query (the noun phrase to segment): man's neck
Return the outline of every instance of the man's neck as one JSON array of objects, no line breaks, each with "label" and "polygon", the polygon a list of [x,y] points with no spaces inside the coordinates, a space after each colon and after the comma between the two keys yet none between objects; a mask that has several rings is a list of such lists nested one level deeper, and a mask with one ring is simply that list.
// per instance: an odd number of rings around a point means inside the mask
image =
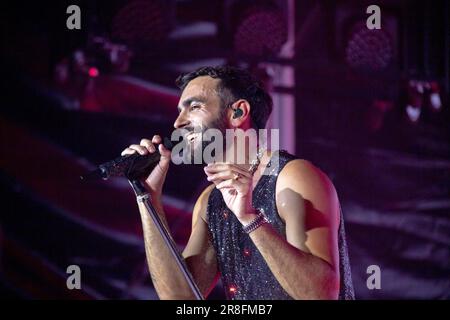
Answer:
[{"label": "man's neck", "polygon": [[233,144],[225,151],[225,155],[224,157],[225,161],[231,163],[244,166],[250,166],[257,158],[261,156],[260,153],[261,149],[257,147],[250,147],[247,143],[244,147]]}]

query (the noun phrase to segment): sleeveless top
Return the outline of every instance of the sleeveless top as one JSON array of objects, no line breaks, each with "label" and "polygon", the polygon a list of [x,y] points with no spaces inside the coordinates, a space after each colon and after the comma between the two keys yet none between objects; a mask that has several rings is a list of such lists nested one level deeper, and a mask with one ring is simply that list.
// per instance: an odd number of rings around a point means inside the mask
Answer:
[{"label": "sleeveless top", "polygon": [[[281,286],[272,273],[264,259],[248,235],[242,229],[242,225],[225,204],[220,190],[214,188],[209,196],[207,208],[207,219],[210,239],[216,251],[218,266],[227,299],[238,300],[279,300],[292,299]],[[296,157],[284,151],[278,151],[273,153],[264,173],[259,180],[253,191],[253,207],[261,211],[275,230],[286,240],[285,224],[279,216],[276,205],[275,188],[278,175],[285,165]],[[351,277],[351,273],[346,243],[343,219],[341,209],[340,216],[340,223],[338,233],[339,259],[340,283],[339,299],[354,299],[354,295]]]}]

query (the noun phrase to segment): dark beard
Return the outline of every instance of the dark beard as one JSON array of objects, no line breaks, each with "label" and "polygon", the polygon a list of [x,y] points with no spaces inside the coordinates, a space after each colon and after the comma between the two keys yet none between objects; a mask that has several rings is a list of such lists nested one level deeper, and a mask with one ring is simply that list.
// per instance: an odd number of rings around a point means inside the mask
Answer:
[{"label": "dark beard", "polygon": [[[223,141],[222,151],[224,150],[226,144],[225,139],[225,133],[226,128],[224,114],[222,113],[211,123],[206,125],[206,126],[201,128],[197,127],[186,127],[183,128],[191,132],[201,133],[199,137],[201,139],[201,143],[196,146],[197,147],[191,148],[191,143],[187,143],[187,150],[186,155],[183,154],[184,161],[190,161],[184,163],[189,163],[194,164],[194,154],[202,154],[202,165],[206,164],[203,157],[203,152],[207,146],[214,142],[214,140],[210,141],[204,141],[206,140],[210,140],[205,132],[210,129],[217,129],[222,133]],[[205,136],[208,138],[204,140]],[[212,156],[217,156],[216,154]]]}]

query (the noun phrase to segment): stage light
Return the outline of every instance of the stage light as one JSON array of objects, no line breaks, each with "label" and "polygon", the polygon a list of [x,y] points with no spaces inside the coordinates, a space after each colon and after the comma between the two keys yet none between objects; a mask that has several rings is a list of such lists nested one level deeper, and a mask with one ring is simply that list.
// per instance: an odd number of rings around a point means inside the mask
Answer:
[{"label": "stage light", "polygon": [[406,107],[406,113],[408,117],[409,120],[413,123],[419,122],[417,121],[419,120],[421,113],[421,107],[415,107],[412,105],[408,104]]},{"label": "stage light", "polygon": [[166,38],[171,28],[170,1],[155,0],[147,1],[138,0],[130,2],[119,10],[114,17],[112,23],[112,33],[113,37],[130,44],[144,43],[149,42],[160,41]]},{"label": "stage light", "polygon": [[408,100],[405,111],[408,118],[412,123],[417,123],[419,120],[421,115],[423,103],[424,87],[422,82],[413,80],[410,80],[408,84]]},{"label": "stage light", "polygon": [[99,74],[99,72],[97,68],[95,67],[90,67],[88,70],[88,75],[93,78],[97,77]]},{"label": "stage light", "polygon": [[442,107],[442,103],[440,95],[440,90],[439,86],[437,82],[431,82],[430,85],[430,98],[429,96],[430,101],[430,105],[432,110],[435,111],[440,111]]},{"label": "stage light", "polygon": [[353,27],[348,40],[345,51],[345,58],[348,65],[355,69],[367,71],[380,71],[389,66],[393,59],[393,45],[391,40],[389,34],[382,29],[368,30],[364,22],[358,22]]},{"label": "stage light", "polygon": [[233,45],[234,51],[240,55],[256,57],[269,57],[278,54],[282,46],[287,41],[287,27],[281,12],[277,8],[253,7],[246,11],[242,18],[238,23],[234,34]]}]

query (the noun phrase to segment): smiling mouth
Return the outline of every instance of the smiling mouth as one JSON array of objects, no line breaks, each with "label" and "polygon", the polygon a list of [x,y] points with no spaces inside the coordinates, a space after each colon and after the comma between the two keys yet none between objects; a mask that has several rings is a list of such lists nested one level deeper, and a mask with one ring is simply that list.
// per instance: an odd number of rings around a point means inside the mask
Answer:
[{"label": "smiling mouth", "polygon": [[192,132],[186,135],[186,140],[190,143],[191,143],[198,137],[199,133]]}]

